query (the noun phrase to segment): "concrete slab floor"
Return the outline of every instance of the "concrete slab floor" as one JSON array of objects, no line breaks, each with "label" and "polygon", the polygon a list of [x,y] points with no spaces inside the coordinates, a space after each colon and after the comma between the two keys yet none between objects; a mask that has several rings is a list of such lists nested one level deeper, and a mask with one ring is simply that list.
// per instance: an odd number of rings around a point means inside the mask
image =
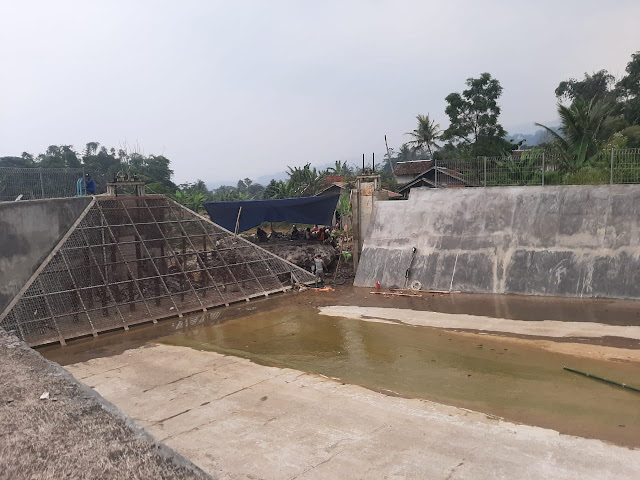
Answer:
[{"label": "concrete slab floor", "polygon": [[609,479],[640,478],[640,451],[560,434],[552,430],[513,424],[482,414],[423,400],[392,397],[320,376],[293,370],[258,365],[244,359],[168,345],[149,345],[104,358],[97,358],[65,367],[73,374],[123,410],[158,439],[216,477],[230,479],[325,479],[329,478],[440,479],[540,479]]}]

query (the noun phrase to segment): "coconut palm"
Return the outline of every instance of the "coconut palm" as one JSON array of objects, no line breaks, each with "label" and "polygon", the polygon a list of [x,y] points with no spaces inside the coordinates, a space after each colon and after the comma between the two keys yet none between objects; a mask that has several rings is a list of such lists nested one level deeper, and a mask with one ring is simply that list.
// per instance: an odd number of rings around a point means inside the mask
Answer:
[{"label": "coconut palm", "polygon": [[436,142],[442,135],[439,124],[436,124],[434,120],[431,120],[429,114],[425,115],[417,115],[418,127],[411,132],[406,133],[414,139],[407,143],[417,149],[422,149],[426,148],[430,156],[433,156],[433,148],[439,148],[439,146]]},{"label": "coconut palm", "polygon": [[614,105],[607,100],[592,100],[587,102],[577,98],[569,107],[558,103],[558,113],[561,120],[560,134],[546,126],[539,123],[534,124],[544,129],[551,135],[562,155],[563,168],[570,171],[575,171],[589,163],[599,149],[599,144],[603,139],[603,128],[610,117]]}]

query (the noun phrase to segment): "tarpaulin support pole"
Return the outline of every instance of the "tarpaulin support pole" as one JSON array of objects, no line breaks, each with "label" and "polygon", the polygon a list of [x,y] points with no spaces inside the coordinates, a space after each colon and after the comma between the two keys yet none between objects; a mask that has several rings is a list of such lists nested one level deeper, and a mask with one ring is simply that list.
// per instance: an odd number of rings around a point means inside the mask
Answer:
[{"label": "tarpaulin support pole", "polygon": [[239,224],[239,222],[242,210],[242,206],[240,206],[238,212],[234,233],[237,237],[238,232]]}]

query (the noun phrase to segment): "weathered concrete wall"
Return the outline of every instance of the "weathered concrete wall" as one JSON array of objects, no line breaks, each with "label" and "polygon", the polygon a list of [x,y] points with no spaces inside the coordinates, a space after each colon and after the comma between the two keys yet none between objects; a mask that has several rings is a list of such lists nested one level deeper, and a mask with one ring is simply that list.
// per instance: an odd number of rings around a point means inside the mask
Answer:
[{"label": "weathered concrete wall", "polygon": [[615,185],[607,186],[514,187],[450,189],[415,189],[407,202],[378,202],[375,207],[373,225],[367,236],[355,281],[356,286],[373,286],[378,279],[384,287],[403,286],[413,246],[418,248],[408,281],[419,280],[423,289],[488,293],[508,293],[587,297],[640,298],[640,185]]},{"label": "weathered concrete wall", "polygon": [[18,202],[0,202],[0,314],[22,287],[90,202],[90,197],[37,200]]}]

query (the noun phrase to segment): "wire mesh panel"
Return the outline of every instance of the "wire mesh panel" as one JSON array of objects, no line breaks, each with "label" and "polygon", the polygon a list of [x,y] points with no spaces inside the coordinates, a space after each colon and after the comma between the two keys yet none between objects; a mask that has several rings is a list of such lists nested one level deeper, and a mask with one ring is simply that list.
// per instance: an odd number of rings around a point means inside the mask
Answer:
[{"label": "wire mesh panel", "polygon": [[432,174],[431,179],[437,188],[482,186],[483,170],[483,163],[481,159],[456,159],[452,160],[438,160],[432,170]]},{"label": "wire mesh panel", "polygon": [[442,159],[434,160],[432,168],[420,175],[420,185],[442,188],[461,187],[475,187],[556,185],[623,184],[621,183],[640,184],[640,148],[635,148],[623,149],[603,150],[587,157],[581,158],[571,154],[558,151],[522,151],[510,156],[492,157],[482,157],[466,159]]},{"label": "wire mesh panel", "polygon": [[33,168],[0,167],[0,201],[13,201],[17,199],[26,200],[32,199],[55,198],[72,197],[77,195],[78,180],[83,179],[83,169]]},{"label": "wire mesh panel", "polygon": [[312,274],[229,232],[167,198],[159,197],[97,197],[91,207],[11,309],[0,324],[33,346],[117,328],[126,328],[130,325],[222,305],[287,289],[294,282],[309,283],[315,281]]},{"label": "wire mesh panel", "polygon": [[[615,150],[611,151],[612,183],[640,183],[640,149],[636,148],[635,149]],[[606,164],[607,159],[606,157],[608,152],[603,152],[605,157],[602,159],[602,163]]]},{"label": "wire mesh panel", "polygon": [[542,174],[545,161],[544,154],[540,153],[523,152],[520,156],[498,157],[486,157],[482,159],[483,165],[482,186],[509,186],[542,185]]}]

